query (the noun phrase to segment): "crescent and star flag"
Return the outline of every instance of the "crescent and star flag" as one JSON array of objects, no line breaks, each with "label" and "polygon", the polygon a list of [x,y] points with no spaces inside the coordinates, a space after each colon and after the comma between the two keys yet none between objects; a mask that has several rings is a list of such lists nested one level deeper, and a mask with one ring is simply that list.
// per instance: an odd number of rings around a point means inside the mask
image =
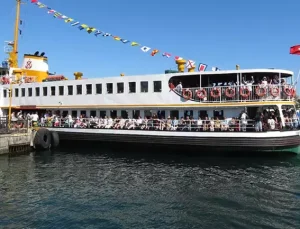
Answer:
[{"label": "crescent and star flag", "polygon": [[295,55],[300,55],[300,45],[294,45],[296,46],[292,46],[290,49],[290,54]]},{"label": "crescent and star flag", "polygon": [[205,71],[207,67],[207,65],[205,64],[200,63],[198,67],[198,71]]}]

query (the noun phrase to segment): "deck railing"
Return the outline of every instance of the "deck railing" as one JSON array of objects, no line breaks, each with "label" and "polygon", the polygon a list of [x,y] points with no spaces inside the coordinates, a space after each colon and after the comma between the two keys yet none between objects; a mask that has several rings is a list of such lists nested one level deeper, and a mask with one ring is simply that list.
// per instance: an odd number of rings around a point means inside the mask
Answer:
[{"label": "deck railing", "polygon": [[240,102],[263,101],[293,101],[295,97],[296,93],[294,87],[291,85],[251,85],[247,86],[245,85],[243,86],[217,86],[213,87],[191,88],[183,88],[182,91],[179,91],[175,88],[172,90],[177,94],[187,100],[199,101],[204,103],[207,102],[219,103],[234,102]]},{"label": "deck railing", "polygon": [[28,133],[29,130],[31,126],[31,121],[29,120],[12,120],[10,124],[9,123],[8,116],[2,116],[4,117],[0,117],[0,134],[7,134],[24,133]]},{"label": "deck railing", "polygon": [[224,131],[245,132],[279,130],[294,130],[299,129],[299,125],[298,120],[290,123],[285,123],[286,127],[283,128],[281,123],[274,123],[274,125],[266,123],[262,123],[260,124],[251,119],[243,121],[237,119],[215,120],[182,120],[160,119],[91,119],[87,118],[77,119],[58,118],[54,119],[47,119],[44,123],[36,122],[33,123],[33,126],[38,126],[56,128],[82,128],[105,129],[109,129],[142,130],[152,130],[161,131],[165,130],[174,131]]}]

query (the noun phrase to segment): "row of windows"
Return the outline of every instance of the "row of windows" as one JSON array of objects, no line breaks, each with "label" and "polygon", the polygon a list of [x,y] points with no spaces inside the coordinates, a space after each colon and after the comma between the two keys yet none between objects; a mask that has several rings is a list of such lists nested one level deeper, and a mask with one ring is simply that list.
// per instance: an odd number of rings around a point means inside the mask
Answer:
[{"label": "row of windows", "polygon": [[[65,87],[66,87],[67,91],[67,95],[74,95],[74,85],[67,85],[69,86],[58,86],[58,94],[56,90],[57,86],[50,86],[50,95],[55,96],[57,95],[61,96],[65,95]],[[96,94],[102,94],[102,84],[85,84],[85,91],[87,95],[92,95],[94,90]],[[35,96],[41,96],[41,94],[44,96],[48,96],[48,87],[42,87],[42,94],[40,87],[35,87]],[[14,95],[16,97],[25,97],[26,93],[26,88],[15,88]],[[141,81],[140,84],[140,92],[145,93],[149,92],[149,86],[148,81]],[[162,92],[162,81],[153,81],[153,92]],[[129,93],[136,93],[137,91],[136,82],[128,82],[128,89]],[[114,83],[106,83],[106,94],[113,94],[114,90]],[[121,94],[119,93],[124,93],[124,84],[125,83],[121,82],[116,84],[116,93]],[[75,87],[77,95],[83,95],[83,85],[76,85]],[[28,88],[27,96],[32,98],[33,94],[33,88]],[[4,90],[4,97],[8,96],[7,90]]]}]

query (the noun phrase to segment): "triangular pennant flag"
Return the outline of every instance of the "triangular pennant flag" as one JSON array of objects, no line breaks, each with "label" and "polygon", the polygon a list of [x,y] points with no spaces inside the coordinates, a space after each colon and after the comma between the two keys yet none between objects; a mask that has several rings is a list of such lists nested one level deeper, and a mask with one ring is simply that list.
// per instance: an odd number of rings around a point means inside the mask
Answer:
[{"label": "triangular pennant flag", "polygon": [[141,50],[144,52],[148,52],[151,48],[146,46],[143,46],[142,48],[141,46]]},{"label": "triangular pennant flag", "polygon": [[98,30],[95,32],[95,36],[97,36],[102,33],[100,30]]},{"label": "triangular pennant flag", "polygon": [[136,42],[132,42],[131,45],[132,46],[138,46],[140,45]]},{"label": "triangular pennant flag", "polygon": [[125,43],[123,44],[130,42],[129,40],[121,39],[121,42]]},{"label": "triangular pennant flag", "polygon": [[166,53],[166,52],[161,55],[168,58],[172,57],[171,56],[171,54],[170,53]]},{"label": "triangular pennant flag", "polygon": [[155,49],[151,52],[151,56],[155,56],[159,51],[160,50]]}]

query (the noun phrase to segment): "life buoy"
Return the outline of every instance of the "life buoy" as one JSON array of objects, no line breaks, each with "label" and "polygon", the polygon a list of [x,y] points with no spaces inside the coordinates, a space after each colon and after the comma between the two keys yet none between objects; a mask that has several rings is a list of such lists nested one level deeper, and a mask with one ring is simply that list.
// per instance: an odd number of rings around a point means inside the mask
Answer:
[{"label": "life buoy", "polygon": [[169,87],[172,91],[175,87],[173,83],[169,83]]},{"label": "life buoy", "polygon": [[192,95],[192,94],[191,90],[187,89],[184,89],[182,93],[183,97],[187,100],[191,99]]},{"label": "life buoy", "polygon": [[256,88],[256,94],[258,97],[262,97],[265,96],[267,91],[266,92],[266,88],[258,86]]},{"label": "life buoy", "polygon": [[293,93],[293,88],[287,87],[284,88],[284,93],[288,96],[293,96],[294,92]]},{"label": "life buoy", "polygon": [[207,97],[207,93],[205,89],[201,88],[203,89],[199,89],[196,94],[196,96],[200,99],[205,99],[203,98]]},{"label": "life buoy", "polygon": [[270,90],[270,94],[274,97],[278,97],[280,95],[280,91],[279,87],[271,87]]},{"label": "life buoy", "polygon": [[235,95],[235,88],[229,87],[227,89],[226,87],[225,93],[226,97],[231,98],[233,98]]},{"label": "life buoy", "polygon": [[2,77],[1,81],[3,85],[4,84],[9,84],[9,78],[5,77]]},{"label": "life buoy", "polygon": [[250,90],[246,87],[242,88],[240,88],[240,96],[243,98],[248,98],[250,95]]},{"label": "life buoy", "polygon": [[219,98],[221,96],[221,92],[220,88],[213,88],[210,92],[210,96],[213,98]]},{"label": "life buoy", "polygon": [[48,129],[44,128],[41,128],[40,130],[39,128],[35,135],[34,140],[34,145],[36,149],[45,150],[45,149],[49,149],[51,146],[52,137],[51,133]]}]

